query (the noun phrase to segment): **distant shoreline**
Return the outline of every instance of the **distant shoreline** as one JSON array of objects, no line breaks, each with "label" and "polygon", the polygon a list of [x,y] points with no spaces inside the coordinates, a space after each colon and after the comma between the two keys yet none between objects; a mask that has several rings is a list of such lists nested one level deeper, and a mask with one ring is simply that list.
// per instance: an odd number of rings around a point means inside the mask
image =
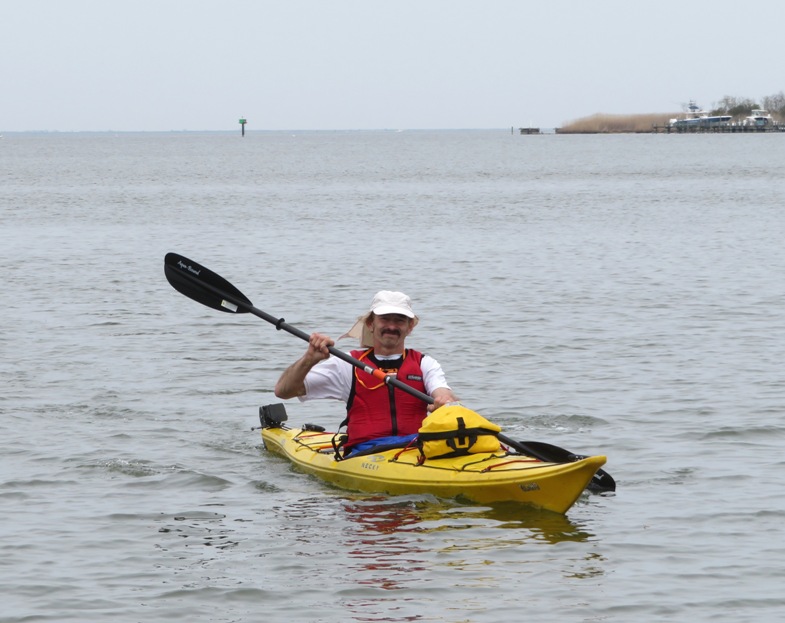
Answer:
[{"label": "distant shoreline", "polygon": [[[623,115],[597,114],[570,122],[555,130],[557,134],[611,134],[634,133],[655,133],[669,127],[671,120],[685,116],[681,113],[655,113]],[[718,131],[723,128],[712,128],[712,131]],[[774,128],[783,127],[779,125]]]}]

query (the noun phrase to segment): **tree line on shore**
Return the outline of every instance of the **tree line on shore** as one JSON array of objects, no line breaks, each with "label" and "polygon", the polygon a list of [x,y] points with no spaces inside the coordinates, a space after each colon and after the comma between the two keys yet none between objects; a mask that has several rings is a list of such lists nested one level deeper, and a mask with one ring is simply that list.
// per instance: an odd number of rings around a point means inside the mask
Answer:
[{"label": "tree line on shore", "polygon": [[[670,120],[684,114],[683,112],[671,112],[669,113],[651,113],[626,115],[618,114],[598,114],[568,122],[558,129],[558,133],[640,133],[651,132],[654,126],[666,126]],[[731,115],[735,121],[740,121],[751,114],[753,109],[766,109],[776,121],[782,123],[785,119],[785,94],[781,91],[776,94],[764,97],[757,101],[749,98],[725,95],[709,112],[710,115]],[[688,109],[685,103],[684,110]]]},{"label": "tree line on shore", "polygon": [[781,90],[779,93],[761,98],[759,103],[749,98],[745,98],[725,95],[709,113],[713,115],[730,115],[734,117],[744,117],[749,115],[753,109],[764,109],[773,115],[785,120],[785,93]]}]

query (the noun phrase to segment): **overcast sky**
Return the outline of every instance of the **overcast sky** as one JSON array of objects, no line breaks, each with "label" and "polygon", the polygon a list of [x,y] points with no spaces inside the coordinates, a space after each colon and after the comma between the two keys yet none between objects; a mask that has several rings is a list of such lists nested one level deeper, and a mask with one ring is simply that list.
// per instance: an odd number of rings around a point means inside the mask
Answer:
[{"label": "overcast sky", "polygon": [[57,130],[237,130],[240,115],[248,118],[248,130],[469,128],[552,127],[596,113],[618,114],[680,111],[690,98],[707,108],[727,95],[756,99],[785,90],[784,50],[785,4],[782,0],[731,1],[719,0],[0,0],[0,131]]}]

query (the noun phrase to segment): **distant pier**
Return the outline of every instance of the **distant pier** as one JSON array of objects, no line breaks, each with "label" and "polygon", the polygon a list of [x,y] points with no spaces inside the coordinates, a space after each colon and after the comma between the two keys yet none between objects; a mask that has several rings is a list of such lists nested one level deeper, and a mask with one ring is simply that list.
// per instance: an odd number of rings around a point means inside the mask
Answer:
[{"label": "distant pier", "polygon": [[528,127],[521,127],[518,132],[522,135],[526,135],[541,134],[540,128]]}]

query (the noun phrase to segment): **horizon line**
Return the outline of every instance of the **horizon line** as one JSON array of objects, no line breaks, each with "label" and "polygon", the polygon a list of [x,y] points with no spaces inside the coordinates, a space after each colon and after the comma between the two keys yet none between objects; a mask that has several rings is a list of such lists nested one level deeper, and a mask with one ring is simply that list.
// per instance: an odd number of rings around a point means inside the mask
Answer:
[{"label": "horizon line", "polygon": [[[442,131],[446,132],[455,131],[504,131],[515,130],[530,126],[507,126],[509,127],[441,128],[337,128],[332,129],[310,128],[270,129],[250,129],[246,128],[245,133],[274,133],[307,132],[387,132],[393,133],[430,131],[437,132]],[[97,134],[162,133],[213,133],[240,134],[242,130],[214,129],[202,129],[196,130],[188,129],[150,130],[139,129],[129,130],[106,129],[102,130],[87,129],[73,130],[47,129],[15,130],[0,130],[0,134],[66,134],[89,133]],[[543,130],[555,129],[550,127],[542,127]]]}]

